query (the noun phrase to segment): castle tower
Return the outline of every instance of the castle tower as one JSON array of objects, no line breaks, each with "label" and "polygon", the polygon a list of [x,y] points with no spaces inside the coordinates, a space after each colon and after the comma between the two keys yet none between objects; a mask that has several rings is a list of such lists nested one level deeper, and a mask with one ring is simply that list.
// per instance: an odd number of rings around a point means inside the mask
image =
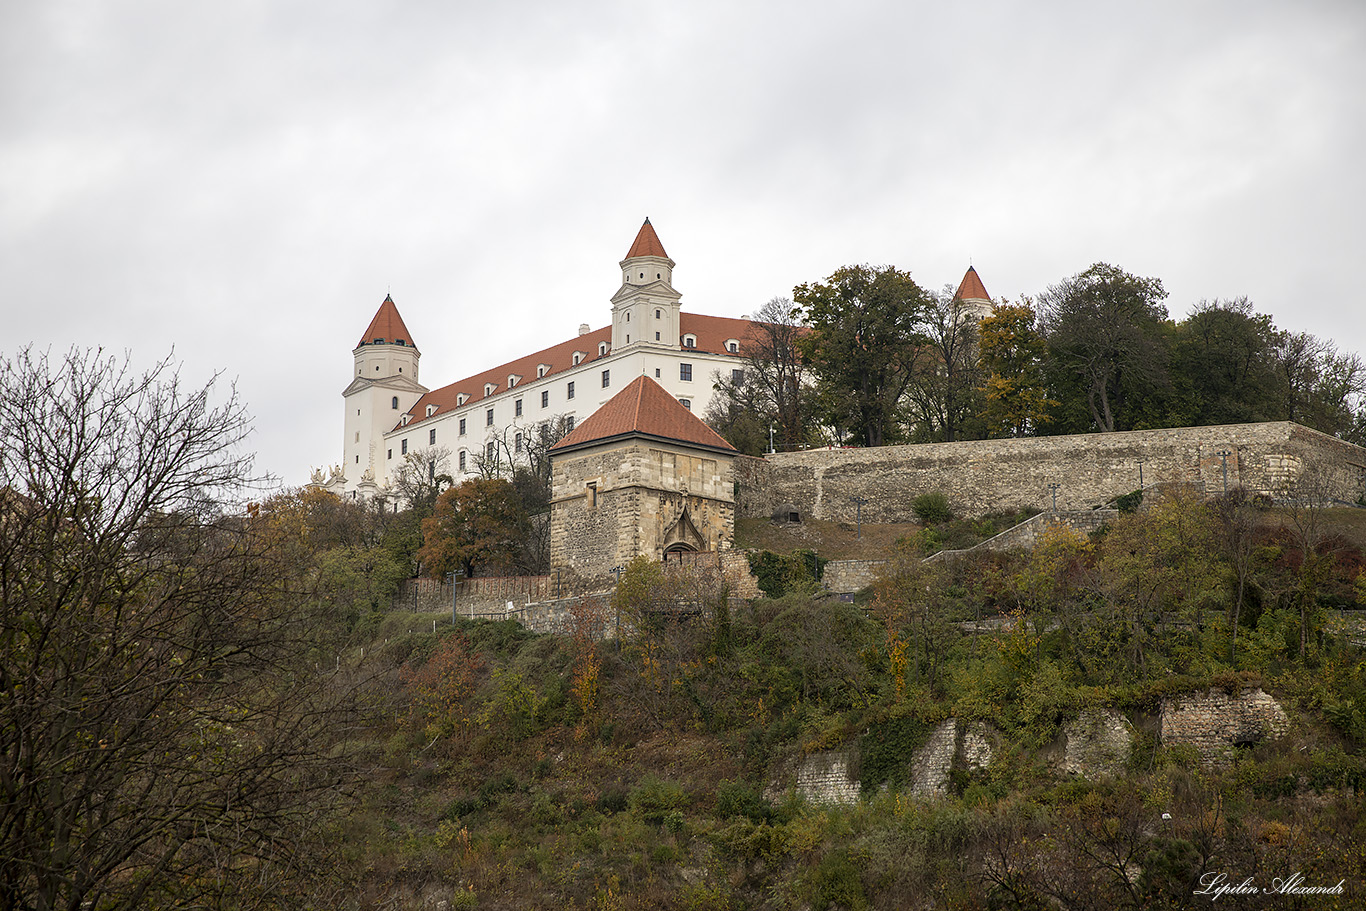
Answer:
[{"label": "castle tower", "polygon": [[625,259],[620,262],[623,283],[612,299],[612,349],[619,352],[631,345],[642,345],[677,349],[680,345],[680,294],[672,287],[672,269],[676,263],[667,255],[650,221],[647,217]]},{"label": "castle tower", "polygon": [[342,469],[346,480],[345,490],[352,493],[362,484],[386,483],[387,462],[379,451],[384,433],[398,425],[411,407],[428,390],[418,382],[419,353],[391,297],[386,296],[353,352],[354,370],[352,381],[343,392],[345,407],[343,461]]},{"label": "castle tower", "polygon": [[980,278],[973,267],[969,266],[955,296],[973,316],[977,322],[992,314],[993,304]]},{"label": "castle tower", "polygon": [[551,448],[552,486],[550,533],[551,563],[588,578],[599,578],[641,553],[657,560],[685,553],[729,551],[733,544],[735,507],[732,464],[737,451],[650,377],[638,377]]}]

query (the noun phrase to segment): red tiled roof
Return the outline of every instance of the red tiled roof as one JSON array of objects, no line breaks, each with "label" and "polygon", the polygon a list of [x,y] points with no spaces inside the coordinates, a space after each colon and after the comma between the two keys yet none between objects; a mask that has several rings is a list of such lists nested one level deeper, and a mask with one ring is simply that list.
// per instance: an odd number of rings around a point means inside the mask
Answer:
[{"label": "red tiled roof", "polygon": [[626,255],[626,259],[642,256],[654,256],[667,259],[668,257],[648,217],[647,217],[630,249]]},{"label": "red tiled roof", "polygon": [[636,434],[726,451],[735,452],[734,448],[652,379],[641,375],[634,380],[556,444],[551,451],[562,451],[629,434]]},{"label": "red tiled roof", "polygon": [[391,297],[388,294],[363,335],[357,347],[381,340],[387,344],[395,344],[401,341],[406,345],[416,347]]},{"label": "red tiled roof", "polygon": [[974,268],[970,265],[956,293],[956,297],[960,300],[991,300]]},{"label": "red tiled roof", "polygon": [[[445,415],[458,408],[470,407],[486,398],[484,390],[486,384],[493,386],[492,397],[508,391],[507,380],[510,374],[521,376],[523,384],[536,380],[538,364],[546,364],[549,368],[544,375],[551,376],[573,368],[573,355],[576,351],[585,353],[584,364],[611,355],[611,348],[605,356],[598,355],[599,343],[611,343],[611,327],[607,326],[431,391],[423,396],[411,407],[409,428],[427,419],[426,405],[437,406],[431,417]],[[680,334],[696,336],[696,347],[675,349],[681,354],[694,351],[727,354],[726,342],[733,339],[739,342],[738,356],[745,355],[752,324],[750,320],[680,313]],[[464,405],[456,405],[459,393],[468,396]]]}]

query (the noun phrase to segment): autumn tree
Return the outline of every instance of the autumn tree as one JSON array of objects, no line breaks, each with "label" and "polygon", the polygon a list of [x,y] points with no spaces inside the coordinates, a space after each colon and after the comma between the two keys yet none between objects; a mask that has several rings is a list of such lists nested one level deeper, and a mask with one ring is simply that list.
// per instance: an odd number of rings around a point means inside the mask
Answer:
[{"label": "autumn tree", "polygon": [[1080,429],[1077,416],[1085,413],[1092,428],[1107,432],[1133,428],[1133,412],[1141,399],[1167,383],[1168,358],[1164,328],[1168,313],[1162,302],[1168,296],[1159,279],[1134,276],[1114,266],[1100,263],[1053,286],[1039,296],[1040,324],[1049,346],[1050,361],[1055,369],[1054,392],[1072,414],[1073,427]]},{"label": "autumn tree", "polygon": [[821,383],[836,392],[826,400],[847,409],[847,413],[826,413],[832,423],[855,429],[866,446],[879,446],[900,436],[898,410],[912,378],[916,356],[926,337],[921,332],[929,299],[925,291],[907,273],[890,266],[842,266],[824,281],[796,286],[792,297],[811,325],[811,332],[802,338],[801,347]]},{"label": "autumn tree", "polygon": [[1199,424],[1243,423],[1276,419],[1278,381],[1275,355],[1281,334],[1268,316],[1256,313],[1246,297],[1233,300],[1201,301],[1177,327],[1172,360],[1173,372],[1190,392],[1191,406],[1182,423]]},{"label": "autumn tree", "polygon": [[1036,316],[1030,300],[1025,299],[1016,304],[1001,303],[980,323],[980,359],[985,395],[982,418],[990,434],[1018,437],[1037,434],[1053,421],[1049,410],[1057,403],[1049,398],[1045,370],[1047,343],[1036,327]]},{"label": "autumn tree", "polygon": [[740,350],[746,355],[745,367],[732,370],[729,376],[718,374],[715,379],[716,392],[708,409],[707,422],[742,452],[757,454],[767,447],[771,428],[774,446],[781,450],[798,449],[808,441],[808,426],[812,409],[808,367],[801,351],[801,340],[809,331],[800,308],[787,298],[775,297],[752,315]]},{"label": "autumn tree", "polygon": [[917,353],[907,394],[914,439],[937,442],[948,442],[980,435],[977,417],[981,409],[981,379],[979,361],[979,321],[977,311],[963,302],[952,289],[946,288],[942,293],[928,295],[921,329],[924,340]]},{"label": "autumn tree", "polygon": [[333,755],[334,734],[348,723],[337,684],[308,659],[329,619],[309,595],[291,553],[274,547],[279,538],[242,512],[242,496],[252,482],[248,416],[234,393],[182,385],[169,359],[143,372],[100,352],[74,350],[59,358],[26,349],[0,362],[0,764],[0,908],[216,908],[231,894],[236,908],[282,900],[280,889],[327,865],[308,854],[323,841],[317,829],[349,771],[344,754]]},{"label": "autumn tree", "polygon": [[527,533],[528,518],[511,483],[502,479],[474,478],[443,491],[437,499],[433,515],[422,522],[423,543],[419,556],[426,573],[437,577],[462,569],[467,576],[508,574],[519,570],[523,544]]}]

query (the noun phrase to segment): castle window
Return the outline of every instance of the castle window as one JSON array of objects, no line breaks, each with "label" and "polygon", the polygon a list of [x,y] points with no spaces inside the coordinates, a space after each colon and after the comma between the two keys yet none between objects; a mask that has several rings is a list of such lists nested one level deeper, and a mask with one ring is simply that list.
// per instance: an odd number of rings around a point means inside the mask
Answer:
[{"label": "castle window", "polygon": [[548,407],[549,403],[549,394],[548,390],[543,390],[541,393],[541,406],[543,409]]},{"label": "castle window", "polygon": [[435,413],[437,409],[437,406],[430,404],[426,406],[425,413],[426,416],[429,417]]},{"label": "castle window", "polygon": [[408,442],[406,438],[401,441],[401,454],[407,454],[408,450]]},{"label": "castle window", "polygon": [[463,449],[459,451],[458,460],[458,464],[460,472],[465,472],[467,469],[467,451]]},{"label": "castle window", "polygon": [[661,377],[661,369],[659,368],[655,368],[655,378],[658,378],[657,379]]},{"label": "castle window", "polygon": [[386,460],[392,460],[392,448],[386,449]]},{"label": "castle window", "polygon": [[575,381],[571,381],[567,383],[567,399],[573,400],[575,396]]},{"label": "castle window", "polygon": [[691,401],[688,399],[679,399],[680,403],[689,410],[691,410]]},{"label": "castle window", "polygon": [[680,381],[686,381],[690,382],[692,379],[692,364],[688,363],[680,363],[679,368],[679,377]]},{"label": "castle window", "polygon": [[540,364],[537,368],[537,378],[541,378],[545,376],[549,369],[549,365],[544,364]]},{"label": "castle window", "polygon": [[744,369],[732,369],[732,383],[736,386],[742,386],[744,382]]},{"label": "castle window", "polygon": [[405,340],[401,338],[397,339],[396,340],[396,344],[400,346],[404,346],[405,344]]},{"label": "castle window", "polygon": [[467,419],[463,417],[459,419],[458,430],[460,436],[466,435],[467,429]]},{"label": "castle window", "polygon": [[655,340],[660,342],[661,338],[661,333],[656,331],[655,336]]},{"label": "castle window", "polygon": [[486,410],[486,426],[493,426],[494,422],[494,411],[493,407]]},{"label": "castle window", "polygon": [[487,396],[491,395],[496,389],[496,384],[486,383],[484,386],[484,395]]},{"label": "castle window", "polygon": [[518,398],[514,403],[515,417],[521,417],[523,413],[523,399]]},{"label": "castle window", "polygon": [[436,445],[436,436],[437,432],[435,428],[429,429],[429,445]]},{"label": "castle window", "polygon": [[607,344],[604,342],[599,344],[598,349],[599,356],[604,356],[607,352]]},{"label": "castle window", "polygon": [[467,401],[469,397],[468,395],[460,392],[457,396],[457,406],[463,405]]},{"label": "castle window", "polygon": [[355,443],[359,443],[360,439],[360,435],[358,431],[355,434]]},{"label": "castle window", "polygon": [[584,353],[575,351],[572,357],[572,364],[577,365],[581,363],[584,357]]},{"label": "castle window", "polygon": [[660,320],[662,311],[660,309],[656,309],[655,312],[655,318]]},{"label": "castle window", "polygon": [[513,374],[508,376],[508,388],[510,389],[516,386],[516,385],[521,379],[520,375]]},{"label": "castle window", "polygon": [[382,344],[384,343],[384,339],[382,338],[375,338],[374,341],[375,344]]},{"label": "castle window", "polygon": [[358,454],[355,458],[355,461],[357,465],[359,462],[359,457]]},{"label": "castle window", "polygon": [[730,339],[725,342],[727,351],[731,353],[738,353],[739,344],[737,339]]},{"label": "castle window", "polygon": [[630,342],[631,337],[629,333],[626,336],[626,343],[629,344]]},{"label": "castle window", "polygon": [[630,322],[631,317],[631,313],[628,311],[625,316],[625,320],[626,322]]},{"label": "castle window", "polygon": [[640,278],[643,279],[645,275],[646,274],[642,272],[638,274]]},{"label": "castle window", "polygon": [[597,480],[587,481],[586,488],[586,501],[587,508],[592,509],[596,508]]},{"label": "castle window", "polygon": [[493,440],[487,443],[486,450],[486,456],[489,461],[493,461],[496,456],[496,444]]},{"label": "castle window", "polygon": [[610,388],[610,370],[603,370],[601,376],[601,382],[602,388]]},{"label": "castle window", "polygon": [[572,432],[575,426],[575,417],[571,415],[567,417],[565,422],[566,432]]},{"label": "castle window", "polygon": [[687,348],[692,348],[696,347],[696,335],[688,334],[682,337],[682,345]]},{"label": "castle window", "polygon": [[662,279],[662,275],[661,273],[657,273],[656,277],[658,281],[659,280]]},{"label": "castle window", "polygon": [[521,454],[523,446],[523,434],[520,432],[516,432],[514,440],[514,451]]}]

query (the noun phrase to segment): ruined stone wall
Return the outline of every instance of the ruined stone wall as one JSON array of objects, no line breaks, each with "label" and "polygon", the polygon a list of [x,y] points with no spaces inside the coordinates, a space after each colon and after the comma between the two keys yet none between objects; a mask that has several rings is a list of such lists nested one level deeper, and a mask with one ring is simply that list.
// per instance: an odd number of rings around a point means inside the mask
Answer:
[{"label": "ruined stone wall", "polygon": [[813,754],[805,757],[796,770],[795,785],[796,792],[813,803],[831,805],[848,805],[856,803],[860,797],[860,784],[851,774],[851,750],[841,750]]},{"label": "ruined stone wall", "polygon": [[1223,490],[1225,469],[1229,489],[1241,485],[1254,492],[1283,497],[1292,485],[1314,475],[1338,500],[1355,501],[1366,489],[1366,450],[1289,422],[1266,423],[1029,438],[780,453],[766,457],[767,470],[746,466],[746,477],[766,486],[761,492],[745,492],[741,499],[745,516],[768,516],[775,503],[792,502],[814,518],[855,521],[854,496],[866,497],[865,522],[914,522],[913,499],[926,492],[943,491],[956,515],[968,516],[1021,508],[1052,510],[1051,484],[1058,484],[1057,509],[1080,510],[1096,507],[1139,487],[1139,460],[1145,485],[1162,482],[1190,483],[1212,494]]},{"label": "ruined stone wall", "polygon": [[1245,687],[1235,694],[1218,689],[1163,699],[1159,716],[1160,739],[1163,745],[1181,744],[1195,747],[1203,763],[1220,764],[1230,760],[1236,748],[1284,736],[1290,730],[1288,717],[1277,701],[1258,687]]}]

